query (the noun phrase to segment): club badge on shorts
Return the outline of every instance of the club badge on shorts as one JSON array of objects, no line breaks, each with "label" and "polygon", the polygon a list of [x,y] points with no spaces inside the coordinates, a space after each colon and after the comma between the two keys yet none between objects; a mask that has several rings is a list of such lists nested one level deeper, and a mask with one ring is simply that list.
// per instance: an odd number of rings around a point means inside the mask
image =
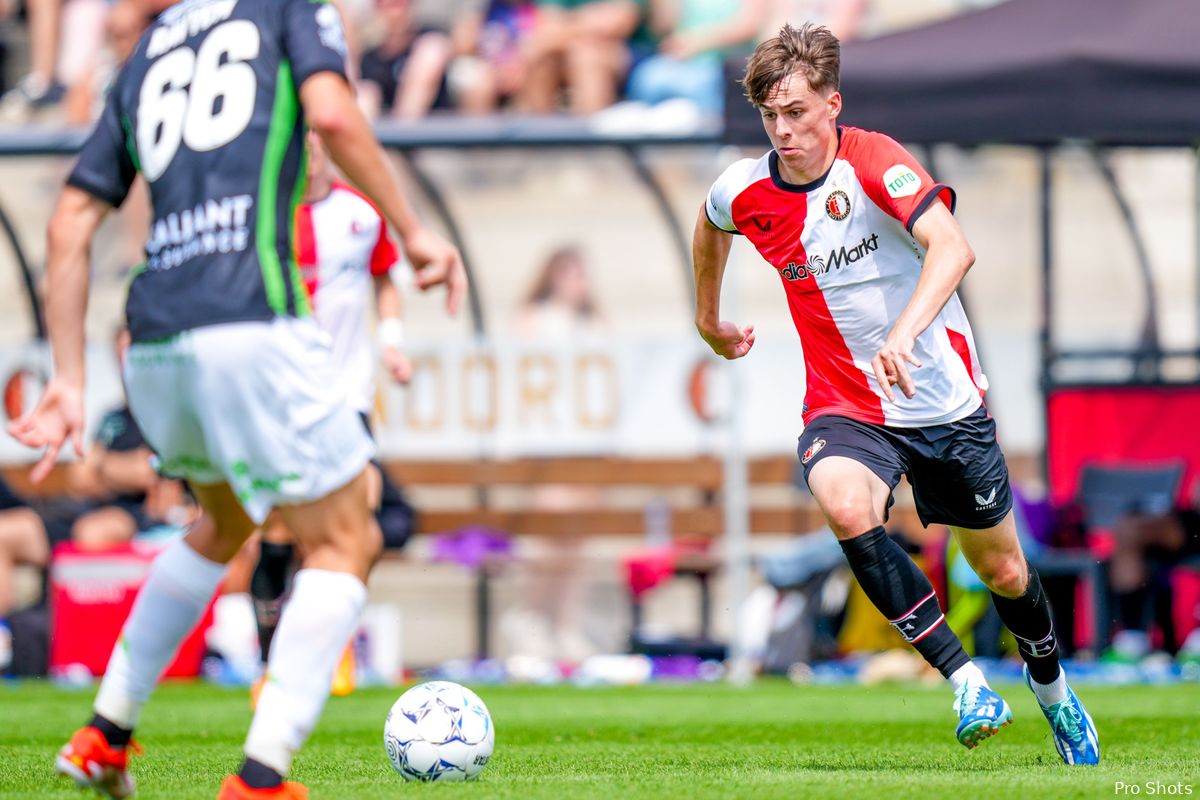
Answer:
[{"label": "club badge on shorts", "polygon": [[805,464],[809,463],[826,445],[826,441],[824,439],[818,438],[807,448],[802,457],[802,463]]}]

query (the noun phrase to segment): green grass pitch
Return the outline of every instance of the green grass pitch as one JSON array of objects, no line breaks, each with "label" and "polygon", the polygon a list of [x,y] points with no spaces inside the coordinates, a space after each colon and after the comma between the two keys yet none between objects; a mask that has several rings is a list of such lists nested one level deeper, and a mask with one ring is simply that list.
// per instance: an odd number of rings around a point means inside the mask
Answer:
[{"label": "green grass pitch", "polygon": [[[932,798],[1096,798],[1120,796],[1116,784],[1138,785],[1140,796],[1163,795],[1180,783],[1200,798],[1200,686],[1079,688],[1100,730],[1103,763],[1097,768],[1068,768],[1059,761],[1031,694],[1022,686],[998,686],[1014,708],[1015,724],[971,752],[954,740],[950,693],[946,688],[828,686],[803,688],[771,680],[747,688],[712,685],[590,689],[476,686],[492,711],[498,732],[495,756],[479,782],[448,785],[404,784],[388,764],[382,743],[382,721],[399,690],[363,690],[345,698],[332,699],[315,734],[297,759],[293,777],[309,785],[314,800],[411,797],[530,798],[789,798],[827,797]],[[238,766],[240,746],[250,717],[246,692],[198,684],[165,686],[148,706],[139,735],[147,753],[134,764],[142,798],[213,800],[222,776]],[[82,797],[70,784],[52,775],[52,754],[89,711],[91,691],[64,691],[45,684],[0,684],[0,799]]]}]

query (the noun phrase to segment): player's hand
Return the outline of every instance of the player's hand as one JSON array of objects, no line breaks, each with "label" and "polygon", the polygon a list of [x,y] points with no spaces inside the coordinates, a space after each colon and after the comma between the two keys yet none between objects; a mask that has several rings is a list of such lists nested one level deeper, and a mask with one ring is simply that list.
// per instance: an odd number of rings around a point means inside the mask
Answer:
[{"label": "player's hand", "polygon": [[405,251],[416,273],[416,283],[422,291],[444,284],[447,289],[447,310],[452,316],[457,314],[467,290],[467,278],[461,255],[455,247],[434,234],[422,229],[404,241]]},{"label": "player's hand", "polygon": [[45,452],[30,473],[31,480],[36,484],[44,479],[54,465],[64,443],[70,438],[77,456],[83,457],[84,408],[82,387],[57,378],[52,378],[34,409],[8,425],[7,430],[12,437],[26,446],[33,448],[45,448]]},{"label": "player's hand", "polygon": [[411,379],[413,372],[413,367],[409,358],[400,350],[394,347],[383,347],[381,355],[381,359],[388,374],[397,384],[407,385]]},{"label": "player's hand", "polygon": [[754,326],[748,326],[740,329],[735,323],[723,321],[718,323],[716,330],[710,333],[701,333],[702,337],[706,341],[716,354],[730,360],[740,358],[746,355],[753,346],[755,339]]},{"label": "player's hand", "polygon": [[916,341],[910,336],[898,335],[894,333],[888,337],[883,347],[873,358],[871,362],[875,375],[886,398],[892,403],[896,402],[895,394],[891,388],[893,384],[898,385],[905,397],[911,399],[916,395],[916,387],[908,369],[909,364],[920,369],[922,365],[911,352]]}]

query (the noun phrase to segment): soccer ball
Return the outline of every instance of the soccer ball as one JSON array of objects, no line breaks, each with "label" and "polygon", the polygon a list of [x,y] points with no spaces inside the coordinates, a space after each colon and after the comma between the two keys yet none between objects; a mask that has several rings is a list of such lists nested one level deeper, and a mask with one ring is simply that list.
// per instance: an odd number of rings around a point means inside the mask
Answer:
[{"label": "soccer ball", "polygon": [[454,682],[434,681],[421,684],[406,691],[392,706],[385,723],[384,742],[389,759],[395,769],[407,781],[461,781],[475,779],[488,763],[494,748],[495,735],[491,717],[483,701],[472,691]]}]

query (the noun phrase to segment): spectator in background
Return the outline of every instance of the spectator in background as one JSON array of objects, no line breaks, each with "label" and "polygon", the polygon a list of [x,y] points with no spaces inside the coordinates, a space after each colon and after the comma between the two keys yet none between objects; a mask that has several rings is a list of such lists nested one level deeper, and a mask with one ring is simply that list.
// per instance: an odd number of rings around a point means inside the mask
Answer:
[{"label": "spectator in background", "polygon": [[[103,27],[106,45],[96,53],[85,75],[68,86],[64,102],[65,117],[69,123],[81,125],[89,123],[99,116],[109,87],[119,68],[133,52],[141,35],[147,28],[162,5],[162,0],[157,0],[153,6],[145,0],[118,0],[109,8]],[[143,236],[138,244],[145,241]]]},{"label": "spectator in background", "polygon": [[653,38],[647,23],[645,0],[537,0],[538,16],[526,50],[526,75],[518,97],[521,110],[536,113],[548,113],[558,109],[560,91],[566,90],[568,108],[574,113],[591,114],[614,104],[632,63],[653,51]]},{"label": "spectator in background", "polygon": [[[11,488],[0,477],[0,626],[4,626],[4,619],[15,607],[14,584],[14,571],[17,566],[26,565],[43,568],[47,565],[50,549],[46,528],[38,514],[26,506],[24,502],[12,492]],[[4,654],[0,652],[0,671],[3,671]]]},{"label": "spectator in background", "polygon": [[861,35],[862,27],[869,8],[869,0],[769,0],[770,6],[766,23],[760,30],[767,35],[772,35],[787,22],[797,26],[807,22],[824,26],[842,42],[857,38]]},{"label": "spectator in background", "polygon": [[[583,560],[584,537],[575,534],[547,538],[545,555],[535,564],[524,607],[508,611],[501,625],[515,655],[531,655],[577,663],[595,651],[582,629],[587,586]],[[602,325],[589,282],[584,259],[578,248],[567,246],[554,251],[548,258],[524,301],[516,320],[517,337],[529,343],[567,344],[602,332]],[[527,506],[534,511],[579,512],[601,506],[603,497],[597,487],[545,483],[532,487]]]},{"label": "spectator in background", "polygon": [[[1200,556],[1200,480],[1193,489],[1193,506],[1163,515],[1131,514],[1120,520],[1114,528],[1114,549],[1109,566],[1110,586],[1115,597],[1121,629],[1114,637],[1112,646],[1105,659],[1122,662],[1136,662],[1151,652],[1149,627],[1159,589],[1169,592],[1167,571],[1182,560]],[[1180,660],[1200,663],[1200,628],[1196,628],[1183,642],[1179,652]],[[1168,648],[1175,643],[1166,641]]]},{"label": "spectator in background", "polygon": [[29,37],[30,65],[29,72],[10,90],[0,100],[0,116],[9,121],[22,121],[34,112],[56,106],[62,99],[65,91],[57,76],[61,12],[63,4],[62,0],[25,0],[25,8]]},{"label": "spectator in background", "polygon": [[531,289],[519,313],[517,320],[517,332],[521,337],[532,340],[552,341],[600,332],[600,320],[592,294],[583,255],[575,246],[564,246],[551,253]]},{"label": "spectator in background", "polygon": [[629,99],[652,105],[675,99],[689,100],[705,116],[718,116],[723,108],[723,76],[725,59],[740,54],[748,55],[756,41],[766,14],[769,0],[651,0],[651,16],[654,29],[664,33],[657,52],[636,65],[629,80]]},{"label": "spectator in background", "polygon": [[448,72],[448,83],[457,107],[468,114],[490,113],[517,95],[524,79],[525,69],[523,50],[535,26],[537,6],[532,0],[489,0],[485,4],[457,15],[452,32],[452,39],[455,56]]},{"label": "spectator in background", "polygon": [[419,27],[414,16],[412,0],[376,0],[376,16],[383,36],[378,45],[364,53],[361,60],[359,85],[360,103],[369,118],[388,117],[404,120],[420,119],[433,109],[449,106],[444,77],[452,54],[449,36],[439,31]]}]

